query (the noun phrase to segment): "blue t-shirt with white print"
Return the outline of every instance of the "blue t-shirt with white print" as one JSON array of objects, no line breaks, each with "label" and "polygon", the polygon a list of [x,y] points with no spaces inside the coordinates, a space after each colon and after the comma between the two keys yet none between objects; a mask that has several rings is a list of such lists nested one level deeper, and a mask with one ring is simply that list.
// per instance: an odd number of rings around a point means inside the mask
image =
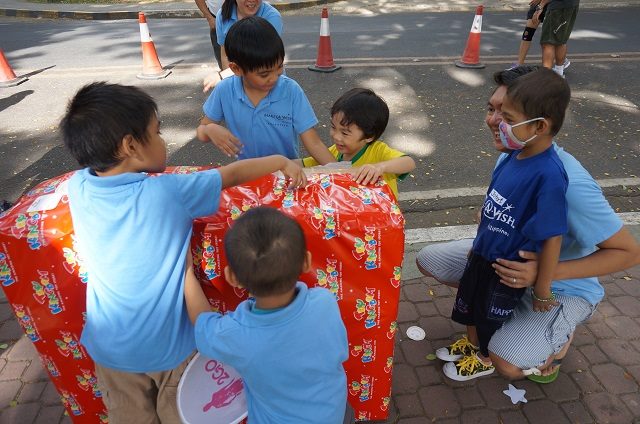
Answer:
[{"label": "blue t-shirt with white print", "polygon": [[539,252],[544,241],[552,237],[565,234],[567,230],[567,210],[565,194],[568,186],[568,179],[562,163],[554,149],[551,147],[543,152],[532,157],[522,159],[518,158],[519,152],[514,152],[501,161],[494,171],[482,209],[481,220],[473,246],[473,252],[492,262],[497,258],[519,260],[518,250],[525,250]]}]

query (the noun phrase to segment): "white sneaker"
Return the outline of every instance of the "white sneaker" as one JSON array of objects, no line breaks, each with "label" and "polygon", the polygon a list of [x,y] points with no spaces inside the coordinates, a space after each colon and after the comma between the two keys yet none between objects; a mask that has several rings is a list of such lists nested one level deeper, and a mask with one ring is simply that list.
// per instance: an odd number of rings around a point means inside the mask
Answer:
[{"label": "white sneaker", "polygon": [[571,64],[570,60],[569,59],[565,57],[565,59],[562,66],[565,71]]},{"label": "white sneaker", "polygon": [[466,356],[475,354],[479,348],[470,343],[467,336],[463,336],[463,337],[447,347],[443,347],[436,350],[436,357],[442,360],[450,362],[459,360]]},{"label": "white sneaker", "polygon": [[458,381],[467,381],[479,377],[492,374],[495,370],[494,366],[490,364],[488,365],[483,363],[479,358],[475,352],[474,354],[467,356],[456,362],[448,362],[444,364],[443,369],[444,374],[450,379]]}]

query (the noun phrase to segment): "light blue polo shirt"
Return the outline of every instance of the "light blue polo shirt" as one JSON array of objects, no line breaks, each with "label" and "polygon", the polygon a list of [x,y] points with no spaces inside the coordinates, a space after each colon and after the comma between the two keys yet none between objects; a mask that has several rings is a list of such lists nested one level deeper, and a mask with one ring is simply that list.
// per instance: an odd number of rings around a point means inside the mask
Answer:
[{"label": "light blue polo shirt", "polygon": [[81,342],[95,362],[107,367],[127,372],[154,372],[174,369],[195,350],[194,331],[187,314],[183,293],[186,256],[189,246],[194,218],[212,214],[218,210],[222,179],[217,169],[184,175],[172,174],[149,177],[143,173],[127,173],[106,177],[98,177],[85,168],[75,173],[69,181],[69,204],[79,253],[88,271],[86,299],[86,321],[81,337]]},{"label": "light blue polo shirt", "polygon": [[205,116],[215,122],[225,121],[226,128],[244,144],[238,159],[255,158],[276,154],[280,154],[292,159],[299,158],[299,135],[314,127],[318,122],[312,107],[301,87],[294,80],[282,75],[266,97],[255,107],[245,93],[241,77],[235,76],[222,80],[213,91],[203,106]]},{"label": "light blue polo shirt", "polygon": [[[276,30],[281,37],[283,33],[283,24],[281,15],[278,10],[266,2],[263,1],[255,16],[261,17],[267,20]],[[238,20],[237,15],[237,7],[234,3],[231,15],[230,20],[223,20],[221,8],[216,15],[216,22],[217,42],[220,46],[224,46],[224,42],[227,34],[231,26]]]}]

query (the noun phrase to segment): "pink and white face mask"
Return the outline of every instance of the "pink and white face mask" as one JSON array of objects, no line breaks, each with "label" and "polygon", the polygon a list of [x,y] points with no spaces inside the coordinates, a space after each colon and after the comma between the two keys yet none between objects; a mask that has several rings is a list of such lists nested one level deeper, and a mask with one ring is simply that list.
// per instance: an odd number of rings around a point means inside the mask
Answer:
[{"label": "pink and white face mask", "polygon": [[513,128],[521,125],[540,120],[544,120],[546,118],[540,117],[524,121],[514,125],[511,125],[503,121],[501,121],[498,128],[499,130],[499,135],[503,146],[511,150],[520,150],[524,148],[526,144],[535,138],[538,134],[535,134],[526,140],[520,140],[513,132]]}]

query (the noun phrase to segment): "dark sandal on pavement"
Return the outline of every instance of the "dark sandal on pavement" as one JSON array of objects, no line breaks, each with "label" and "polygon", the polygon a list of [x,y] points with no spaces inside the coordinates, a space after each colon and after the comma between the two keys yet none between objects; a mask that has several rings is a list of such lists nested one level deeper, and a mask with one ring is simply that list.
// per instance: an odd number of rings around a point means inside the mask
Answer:
[{"label": "dark sandal on pavement", "polygon": [[532,374],[527,376],[528,379],[537,383],[546,384],[554,382],[558,377],[562,360],[560,359],[554,359],[551,364],[551,366],[555,366],[555,371],[550,374],[546,375],[536,375]]}]

